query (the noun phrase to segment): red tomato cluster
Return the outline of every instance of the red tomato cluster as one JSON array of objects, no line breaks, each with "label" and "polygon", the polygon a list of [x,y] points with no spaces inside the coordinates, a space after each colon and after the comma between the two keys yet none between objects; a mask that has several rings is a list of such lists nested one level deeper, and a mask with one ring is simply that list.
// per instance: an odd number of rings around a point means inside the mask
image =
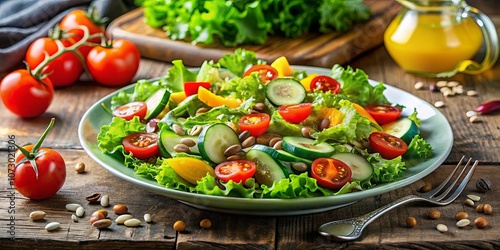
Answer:
[{"label": "red tomato cluster", "polygon": [[49,106],[54,96],[54,88],[70,86],[78,80],[85,69],[96,82],[105,86],[117,87],[130,83],[138,70],[140,59],[140,53],[136,46],[129,41],[120,39],[108,40],[105,35],[105,30],[102,19],[100,19],[94,9],[90,8],[88,12],[81,10],[75,10],[68,13],[54,29],[50,32],[48,37],[43,37],[36,40],[30,45],[25,55],[26,69],[17,70],[6,75],[0,83],[0,96],[5,107],[16,115],[23,117],[35,117],[44,113]]}]

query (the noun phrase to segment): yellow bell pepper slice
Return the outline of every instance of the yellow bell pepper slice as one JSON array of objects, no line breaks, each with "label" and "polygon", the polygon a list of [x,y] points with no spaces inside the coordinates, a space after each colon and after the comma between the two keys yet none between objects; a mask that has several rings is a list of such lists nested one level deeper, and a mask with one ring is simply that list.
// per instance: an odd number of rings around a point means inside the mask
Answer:
[{"label": "yellow bell pepper slice", "polygon": [[293,74],[293,69],[291,68],[289,63],[286,57],[282,56],[276,59],[275,59],[271,65],[271,67],[275,68],[277,70],[279,79],[280,78],[282,78],[286,76],[292,76]]},{"label": "yellow bell pepper slice", "polygon": [[198,183],[196,182],[200,180],[204,177],[209,173],[211,176],[215,177],[215,172],[213,168],[209,164],[202,160],[196,158],[188,157],[177,157],[175,158],[171,158],[165,159],[167,162],[173,169],[177,174],[187,181],[195,185]]},{"label": "yellow bell pepper slice", "polygon": [[312,79],[316,77],[317,76],[319,75],[317,74],[312,74],[308,75],[308,76],[304,78],[300,81],[302,85],[303,85],[306,90],[306,91],[310,91],[310,86]]},{"label": "yellow bell pepper slice", "polygon": [[378,123],[376,121],[368,112],[368,111],[358,104],[354,103],[352,103],[357,112],[363,117],[367,118],[369,120],[375,125],[378,127],[380,127]]},{"label": "yellow bell pepper slice", "polygon": [[199,88],[198,91],[198,97],[202,102],[211,107],[216,107],[220,106],[225,105],[231,108],[235,108],[239,107],[242,103],[242,101],[238,99],[232,98],[227,98],[220,96],[217,95],[213,93],[209,90],[204,88]]},{"label": "yellow bell pepper slice", "polygon": [[178,104],[183,101],[186,97],[186,95],[184,91],[179,91],[181,92],[175,92],[170,94],[170,98],[174,103]]},{"label": "yellow bell pepper slice", "polygon": [[343,121],[344,115],[338,109],[334,108],[325,108],[321,109],[321,116],[324,118],[328,118],[330,122],[329,125],[329,127],[333,127],[339,124]]}]

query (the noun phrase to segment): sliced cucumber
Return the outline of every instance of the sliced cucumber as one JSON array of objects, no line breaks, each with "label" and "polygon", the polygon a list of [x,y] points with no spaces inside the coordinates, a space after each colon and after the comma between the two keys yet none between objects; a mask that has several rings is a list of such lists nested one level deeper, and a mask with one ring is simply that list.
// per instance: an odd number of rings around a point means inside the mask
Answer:
[{"label": "sliced cucumber", "polygon": [[302,84],[298,81],[294,79],[290,78],[278,78],[269,82],[266,86],[265,93],[268,100],[272,103],[277,106],[286,105],[297,104],[301,103],[305,100],[306,96],[306,91]]},{"label": "sliced cucumber", "polygon": [[295,156],[311,160],[318,158],[324,157],[328,157],[334,152],[334,148],[326,142],[318,143],[320,144],[315,144],[315,140],[303,137],[299,137],[285,136],[282,140],[282,146],[283,150]]},{"label": "sliced cucumber", "polygon": [[[160,152],[163,157],[171,157],[177,153],[174,149],[175,146],[180,143],[180,141],[184,138],[189,138],[196,142],[199,138],[195,136],[181,136],[170,130],[164,128],[160,131],[159,136],[159,141],[161,142],[159,145]],[[195,154],[199,154],[199,150],[197,146],[197,145],[194,146],[189,148],[191,152]]]},{"label": "sliced cucumber", "polygon": [[404,118],[399,118],[399,119],[390,123],[382,125],[382,128],[384,132],[395,136],[402,139],[404,141],[408,144],[410,143],[414,136],[420,133],[418,127],[413,120],[409,119],[410,118],[402,117]]},{"label": "sliced cucumber", "polygon": [[256,172],[254,175],[255,180],[260,184],[264,184],[270,187],[276,181],[287,178],[289,174],[289,170],[285,167],[278,161],[265,151],[254,147],[246,153],[246,158],[256,163]]},{"label": "sliced cucumber", "polygon": [[289,162],[303,162],[307,164],[307,165],[311,165],[312,164],[312,160],[307,159],[295,156],[283,150],[277,150],[271,147],[259,144],[257,144],[252,147],[252,149],[255,149],[263,151],[267,153],[272,157],[280,161]]},{"label": "sliced cucumber", "polygon": [[222,123],[214,123],[204,128],[199,136],[198,141],[198,148],[200,153],[202,157],[214,163],[219,163],[223,162],[227,160],[224,151],[230,146],[236,144],[240,144],[238,136],[234,130],[226,124]]},{"label": "sliced cucumber", "polygon": [[343,162],[350,167],[350,168],[352,172],[352,179],[359,180],[363,180],[367,179],[371,177],[373,173],[373,168],[372,166],[366,159],[359,155],[353,153],[346,152],[342,153],[336,153],[330,157],[339,160]]},{"label": "sliced cucumber", "polygon": [[147,106],[147,112],[145,117],[146,121],[156,117],[157,116],[164,110],[166,106],[169,101],[170,93],[167,89],[160,89],[153,94],[145,101]]}]

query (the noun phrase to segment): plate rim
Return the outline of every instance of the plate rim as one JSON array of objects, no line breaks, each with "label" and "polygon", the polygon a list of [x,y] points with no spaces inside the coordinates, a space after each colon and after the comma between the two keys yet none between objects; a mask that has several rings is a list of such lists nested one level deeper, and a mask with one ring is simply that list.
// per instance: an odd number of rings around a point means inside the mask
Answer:
[{"label": "plate rim", "polygon": [[[236,214],[259,215],[269,216],[282,215],[301,215],[327,211],[350,205],[360,200],[389,192],[409,185],[425,177],[439,167],[446,159],[449,155],[453,146],[453,134],[450,123],[443,114],[437,109],[426,101],[406,91],[387,84],[380,81],[376,81],[369,79],[370,84],[376,84],[381,83],[387,88],[384,92],[388,90],[400,92],[415,98],[425,104],[446,124],[447,138],[447,146],[437,159],[432,158],[435,162],[408,178],[401,179],[394,182],[382,184],[376,187],[358,192],[354,192],[337,196],[326,196],[306,198],[284,199],[271,198],[259,199],[236,197],[217,196],[194,193],[166,188],[157,183],[149,183],[156,181],[152,180],[147,182],[133,172],[133,176],[124,173],[98,157],[94,152],[86,139],[87,134],[84,133],[85,124],[89,119],[92,112],[101,107],[101,103],[111,100],[111,97],[122,91],[134,88],[135,83],[125,86],[110,93],[100,99],[89,108],[81,118],[78,128],[78,137],[83,148],[87,155],[107,171],[119,178],[154,193],[171,198],[200,209]],[[319,72],[323,74],[327,73],[332,69],[309,66],[291,65],[296,70],[304,70],[308,72]],[[257,203],[257,209],[238,209],[233,206],[221,205],[222,204],[234,204],[234,202],[253,203]],[[341,199],[345,200],[344,204],[332,204],[331,200]],[[287,208],[284,210],[276,211],[275,207]],[[151,78],[150,81],[159,78]],[[101,153],[107,157],[111,156]],[[206,199],[210,200],[208,202],[204,201]],[[120,167],[124,166],[122,162]]]}]

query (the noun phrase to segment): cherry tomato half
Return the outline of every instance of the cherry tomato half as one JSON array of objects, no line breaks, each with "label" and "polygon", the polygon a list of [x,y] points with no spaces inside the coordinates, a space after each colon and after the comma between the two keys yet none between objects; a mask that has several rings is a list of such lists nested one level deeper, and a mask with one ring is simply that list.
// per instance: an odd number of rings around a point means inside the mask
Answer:
[{"label": "cherry tomato half", "polygon": [[334,79],[328,76],[323,75],[319,75],[312,79],[310,85],[310,89],[313,90],[320,90],[324,92],[330,91],[331,92],[336,94],[340,92],[340,88],[341,88],[340,84]]},{"label": "cherry tomato half", "polygon": [[184,91],[187,97],[198,93],[198,88],[201,87],[208,89],[210,88],[211,83],[209,82],[185,82],[183,86],[184,86]]},{"label": "cherry tomato half", "polygon": [[32,76],[28,70],[24,69],[19,69],[8,74],[3,78],[0,84],[0,93],[2,101],[5,107],[13,113],[21,117],[29,118],[38,116],[44,113],[51,104],[54,94],[54,89],[50,80],[46,78],[42,80],[39,80]]},{"label": "cherry tomato half", "polygon": [[401,139],[395,136],[382,132],[372,132],[369,137],[370,146],[372,150],[380,154],[383,158],[388,159],[393,159],[404,154],[407,149],[407,144]]},{"label": "cherry tomato half", "polygon": [[254,65],[251,67],[244,73],[243,77],[249,76],[250,74],[254,72],[258,72],[260,75],[260,81],[266,83],[277,78],[278,77],[278,73],[276,69],[269,65],[261,64],[263,65]]},{"label": "cherry tomato half", "polygon": [[318,158],[312,163],[311,168],[311,173],[312,177],[316,179],[319,186],[330,189],[339,189],[343,187],[346,183],[351,181],[352,172],[348,165],[341,161],[336,159],[330,158]]},{"label": "cherry tomato half", "polygon": [[397,119],[400,115],[402,111],[400,108],[393,106],[385,104],[373,104],[365,107],[365,108],[372,117],[376,120],[378,124],[382,125],[393,121]]},{"label": "cherry tomato half", "polygon": [[134,117],[137,116],[142,120],[146,116],[147,110],[147,106],[145,102],[137,101],[135,102],[131,102],[127,104],[121,106],[117,108],[112,112],[114,116],[123,118],[126,120],[130,120]]},{"label": "cherry tomato half", "polygon": [[132,153],[134,157],[144,160],[151,158],[159,153],[158,140],[158,135],[154,133],[134,133],[125,137],[122,141],[124,148],[127,153]]},{"label": "cherry tomato half", "polygon": [[270,122],[270,117],[268,114],[264,113],[257,113],[253,114],[249,114],[242,117],[238,122],[241,131],[250,131],[251,135],[253,136],[257,136],[261,135],[266,132],[269,126]]},{"label": "cherry tomato half", "polygon": [[227,182],[231,180],[236,183],[243,183],[249,178],[253,177],[256,171],[256,165],[253,161],[245,160],[232,160],[234,161],[229,161],[218,164],[215,169],[215,173],[218,178],[223,182]]},{"label": "cherry tomato half", "polygon": [[279,114],[283,117],[284,120],[290,123],[299,123],[306,119],[311,113],[312,111],[312,104],[310,103],[299,103],[301,104],[288,105],[284,105],[279,107],[278,110]]}]

